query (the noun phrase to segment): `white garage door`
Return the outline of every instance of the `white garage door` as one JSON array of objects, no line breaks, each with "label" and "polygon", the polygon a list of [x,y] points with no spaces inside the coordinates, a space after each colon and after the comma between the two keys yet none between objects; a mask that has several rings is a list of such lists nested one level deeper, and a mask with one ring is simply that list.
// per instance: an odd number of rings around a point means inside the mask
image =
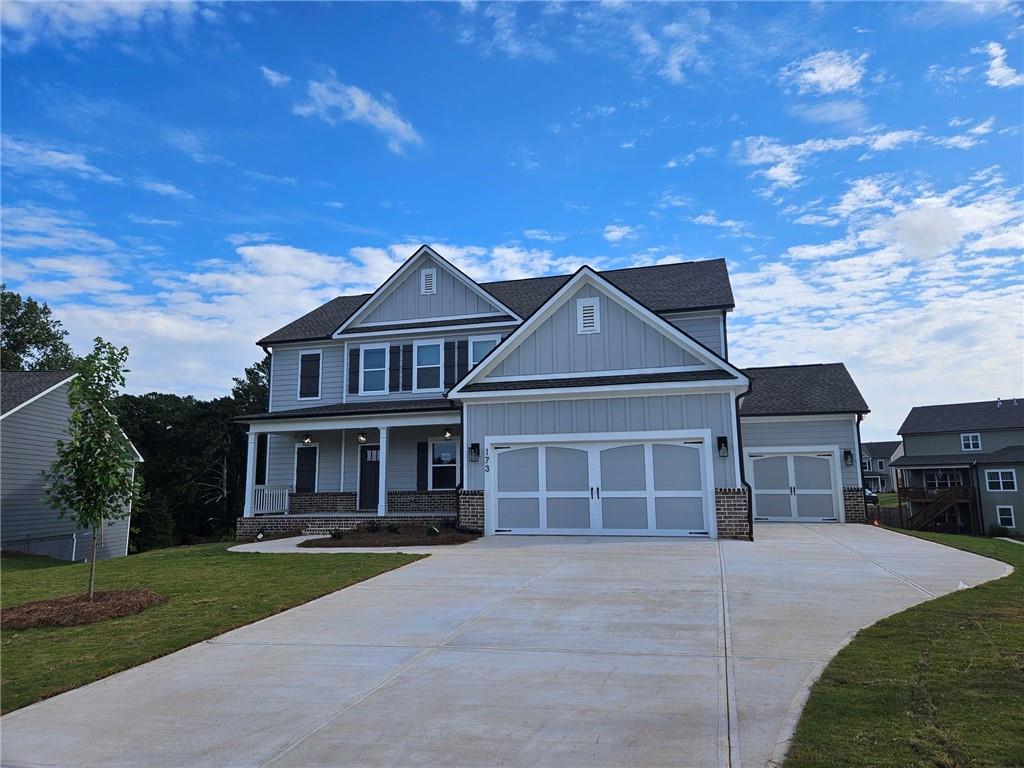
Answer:
[{"label": "white garage door", "polygon": [[489,492],[489,529],[497,533],[616,535],[708,535],[713,493],[703,440],[654,440],[631,442],[556,442],[493,444],[487,467]]},{"label": "white garage door", "polygon": [[754,520],[815,522],[837,520],[839,513],[839,496],[834,453],[830,452],[817,452],[763,453],[749,452],[748,457],[748,479],[753,489]]}]

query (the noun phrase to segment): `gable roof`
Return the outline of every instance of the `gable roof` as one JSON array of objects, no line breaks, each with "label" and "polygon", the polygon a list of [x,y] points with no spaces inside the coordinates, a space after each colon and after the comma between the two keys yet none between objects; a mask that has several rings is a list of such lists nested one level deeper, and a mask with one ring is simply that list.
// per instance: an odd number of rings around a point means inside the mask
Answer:
[{"label": "gable roof", "polygon": [[751,391],[741,400],[740,413],[741,417],[756,416],[784,416],[830,414],[865,414],[870,410],[845,365],[841,363],[820,364],[749,368],[744,371],[751,379]]},{"label": "gable roof", "polygon": [[[735,306],[725,259],[710,260],[602,271],[597,273],[613,285],[651,310],[661,314],[677,311],[730,309]],[[258,343],[264,345],[279,343],[328,339],[362,307],[373,294],[338,297],[261,339]],[[479,287],[524,319],[532,315],[571,278],[572,274],[480,283]]]},{"label": "gable roof", "polygon": [[0,371],[0,415],[6,416],[40,396],[69,380],[75,375],[72,371],[60,370],[56,371]]},{"label": "gable roof", "polygon": [[912,408],[899,430],[898,435],[972,431],[996,429],[1024,429],[1024,403],[1014,399],[940,405],[920,406]]},{"label": "gable roof", "polygon": [[901,441],[895,441],[864,442],[861,444],[871,458],[878,459],[890,460],[892,455],[897,449],[901,445]]}]

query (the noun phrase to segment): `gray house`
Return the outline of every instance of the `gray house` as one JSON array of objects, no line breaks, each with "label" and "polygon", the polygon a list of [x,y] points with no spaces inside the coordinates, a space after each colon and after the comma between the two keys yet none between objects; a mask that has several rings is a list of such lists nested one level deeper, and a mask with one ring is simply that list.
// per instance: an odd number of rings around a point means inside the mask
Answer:
[{"label": "gray house", "polygon": [[[50,468],[56,456],[56,442],[67,437],[67,426],[71,411],[68,401],[68,386],[75,375],[68,371],[2,371],[0,375],[0,548],[68,560],[82,560],[90,554],[92,532],[78,528],[69,518],[63,517],[44,500],[42,473]],[[109,523],[101,529],[97,547],[98,557],[105,559],[127,554],[130,518],[130,508],[129,516]],[[137,462],[143,460],[132,445],[131,450]]]},{"label": "gray house", "polygon": [[1021,533],[1024,529],[1020,516],[1024,510],[1024,496],[1020,484],[1024,476],[1024,406],[1017,399],[914,407],[898,431],[903,438],[903,453],[891,462],[896,469],[899,498],[909,512],[909,526],[962,532],[985,533],[995,524]]},{"label": "gray house", "polygon": [[[865,519],[856,424],[868,409],[843,365],[741,370],[729,361],[727,321],[734,302],[725,261],[717,260],[597,272],[585,266],[573,274],[477,284],[429,247],[421,246],[374,294],[338,297],[259,341],[271,354],[270,410],[242,418],[250,426],[245,513],[236,526],[239,537],[262,531],[320,532],[380,517],[404,520],[448,519],[489,534],[584,534],[752,537],[753,514],[763,520],[852,521]],[[785,397],[757,394],[785,390]]]},{"label": "gray house", "polygon": [[865,487],[872,491],[890,493],[895,491],[895,470],[890,466],[894,455],[901,448],[901,441],[882,441],[880,442],[866,442],[861,444],[861,461]]}]

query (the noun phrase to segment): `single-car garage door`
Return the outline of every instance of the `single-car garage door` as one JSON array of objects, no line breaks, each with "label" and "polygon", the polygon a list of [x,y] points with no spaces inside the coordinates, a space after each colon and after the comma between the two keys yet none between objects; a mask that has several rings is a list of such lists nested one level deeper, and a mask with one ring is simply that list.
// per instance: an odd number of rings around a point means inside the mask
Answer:
[{"label": "single-car garage door", "polygon": [[839,482],[836,475],[836,457],[834,451],[780,452],[758,449],[747,453],[748,479],[753,489],[753,508],[755,520],[774,521],[825,522],[838,520],[840,508]]},{"label": "single-car garage door", "polygon": [[516,443],[490,442],[486,466],[488,493],[488,530],[494,533],[580,535],[710,535],[713,504],[713,483],[704,440],[560,441],[527,442],[521,437]]}]

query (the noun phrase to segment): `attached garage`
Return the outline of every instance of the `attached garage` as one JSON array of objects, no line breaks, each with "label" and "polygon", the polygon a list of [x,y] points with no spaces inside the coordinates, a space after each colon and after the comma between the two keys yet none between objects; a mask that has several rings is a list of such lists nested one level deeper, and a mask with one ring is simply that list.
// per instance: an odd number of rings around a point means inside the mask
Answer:
[{"label": "attached garage", "polygon": [[838,521],[842,513],[841,479],[838,472],[837,449],[831,449],[794,451],[790,449],[752,449],[747,452],[747,476],[753,492],[753,512],[755,521],[789,521],[812,522]]},{"label": "attached garage", "polygon": [[715,536],[713,471],[708,453],[709,435],[674,432],[607,436],[581,435],[488,437],[485,456],[486,526],[487,533],[579,535]]}]

